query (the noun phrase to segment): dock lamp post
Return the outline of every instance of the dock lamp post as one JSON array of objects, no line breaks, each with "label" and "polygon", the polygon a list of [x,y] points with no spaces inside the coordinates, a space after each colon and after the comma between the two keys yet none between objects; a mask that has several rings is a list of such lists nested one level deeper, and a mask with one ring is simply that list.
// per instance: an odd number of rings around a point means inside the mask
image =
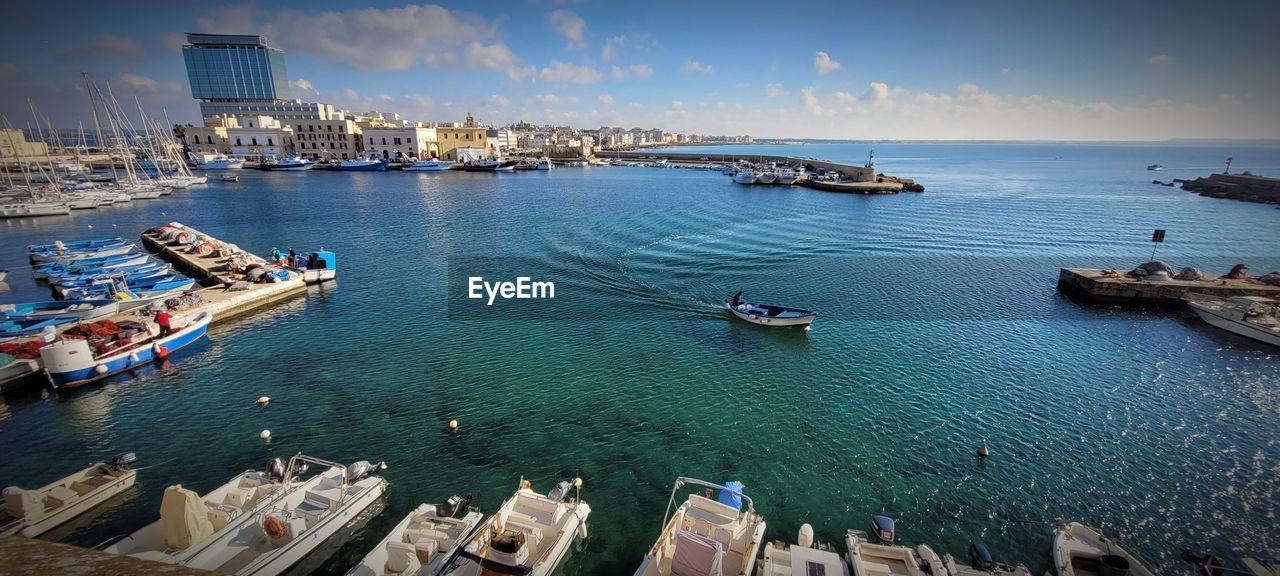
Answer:
[{"label": "dock lamp post", "polygon": [[1153,242],[1153,249],[1151,259],[1148,261],[1154,261],[1155,256],[1158,245],[1164,241],[1166,231],[1163,229],[1156,229],[1153,233],[1151,241]]}]

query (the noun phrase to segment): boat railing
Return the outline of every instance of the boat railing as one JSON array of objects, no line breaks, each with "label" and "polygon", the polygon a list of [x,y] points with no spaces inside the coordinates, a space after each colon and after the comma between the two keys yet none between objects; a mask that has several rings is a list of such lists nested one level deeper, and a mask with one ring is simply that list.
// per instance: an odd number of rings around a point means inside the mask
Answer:
[{"label": "boat railing", "polygon": [[676,481],[671,492],[667,510],[664,517],[662,528],[665,532],[669,520],[676,493],[686,485],[694,485],[730,493],[738,496],[744,500],[747,506],[745,511],[740,510],[738,517],[740,520],[745,514],[750,514],[754,512],[754,504],[752,499],[740,491],[732,489],[722,485],[688,477],[679,476]]}]

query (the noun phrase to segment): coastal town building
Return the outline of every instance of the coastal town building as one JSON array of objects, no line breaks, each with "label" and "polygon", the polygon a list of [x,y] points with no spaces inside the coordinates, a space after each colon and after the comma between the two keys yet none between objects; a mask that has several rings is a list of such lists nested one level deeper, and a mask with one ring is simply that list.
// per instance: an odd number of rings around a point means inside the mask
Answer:
[{"label": "coastal town building", "polygon": [[440,157],[446,160],[458,160],[457,148],[472,147],[484,149],[487,156],[497,156],[499,152],[496,145],[489,142],[486,128],[477,124],[469,112],[461,126],[440,124],[435,128],[438,141]]},{"label": "coastal town building", "polygon": [[43,158],[48,152],[47,145],[43,142],[31,142],[27,140],[23,131],[16,129],[0,129],[0,155],[6,161],[23,158]]},{"label": "coastal town building", "polygon": [[184,127],[183,142],[195,155],[225,154],[245,157],[251,159],[283,155],[294,150],[294,134],[292,128],[283,125],[276,119],[269,116],[255,116],[243,117],[221,116],[206,118],[205,127]]},{"label": "coastal town building", "polygon": [[367,155],[389,160],[400,158],[418,160],[439,157],[440,151],[437,141],[437,128],[416,126],[412,127],[382,127],[363,128],[361,134],[362,145]]},{"label": "coastal town building", "polygon": [[284,121],[284,125],[293,132],[296,153],[311,160],[343,160],[363,157],[363,145],[362,130],[355,120],[346,118],[344,113],[335,113],[335,118],[327,120],[294,120]]}]

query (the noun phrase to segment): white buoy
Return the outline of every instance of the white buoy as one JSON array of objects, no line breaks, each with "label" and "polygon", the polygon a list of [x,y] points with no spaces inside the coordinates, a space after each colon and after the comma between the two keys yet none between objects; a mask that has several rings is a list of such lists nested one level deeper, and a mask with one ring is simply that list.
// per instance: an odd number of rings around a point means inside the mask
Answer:
[{"label": "white buoy", "polygon": [[455,419],[451,419],[448,425],[450,429],[456,431],[458,427],[458,421]]},{"label": "white buoy", "polygon": [[803,523],[799,530],[797,540],[797,545],[804,548],[811,548],[814,540],[814,532],[812,526],[807,523]]},{"label": "white buoy", "polygon": [[575,477],[574,482],[575,487],[580,489],[583,485],[583,481],[581,477]]},{"label": "white buoy", "polygon": [[268,430],[262,430],[260,433],[260,438],[264,440],[268,440],[271,436],[271,432]]},{"label": "white buoy", "polygon": [[271,400],[268,396],[262,396],[256,401],[260,405],[264,405],[268,404]]},{"label": "white buoy", "polygon": [[93,229],[93,224],[92,226],[91,224],[87,226],[89,230],[90,229]]}]

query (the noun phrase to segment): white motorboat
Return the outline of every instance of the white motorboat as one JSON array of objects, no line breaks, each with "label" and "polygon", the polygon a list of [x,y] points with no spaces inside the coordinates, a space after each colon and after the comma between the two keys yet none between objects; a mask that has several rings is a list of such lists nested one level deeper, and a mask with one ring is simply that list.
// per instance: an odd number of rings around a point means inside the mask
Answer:
[{"label": "white motorboat", "polygon": [[292,154],[282,159],[272,157],[260,163],[259,168],[263,170],[276,171],[298,171],[311,169],[313,165],[310,161],[295,154]]},{"label": "white motorboat", "polygon": [[1075,522],[1060,519],[1055,521],[1053,529],[1054,537],[1052,553],[1052,568],[1057,576],[1091,576],[1103,574],[1127,574],[1131,576],[1153,576],[1152,572],[1145,567],[1138,558],[1095,529]]},{"label": "white motorboat", "polygon": [[24,202],[8,202],[0,204],[0,218],[21,218],[70,214],[71,207],[65,202],[43,201],[26,201]]},{"label": "white motorboat", "polygon": [[945,574],[952,576],[1032,576],[1030,570],[1021,564],[1012,567],[996,563],[984,544],[975,543],[970,546],[970,564],[966,566],[960,565],[952,555],[948,554],[942,559],[946,570]]},{"label": "white motorboat", "polygon": [[240,169],[244,167],[245,159],[230,158],[223,155],[215,155],[198,164],[190,167],[195,170],[217,170]]},{"label": "white motorboat", "polygon": [[924,576],[928,574],[948,574],[941,559],[929,546],[921,544],[915,549],[894,544],[895,532],[893,520],[886,516],[874,515],[870,527],[871,533],[851,529],[846,532],[846,560],[851,568],[852,576],[887,576],[891,575]]},{"label": "white motorboat", "polygon": [[196,175],[187,175],[183,176],[175,176],[174,178],[186,181],[190,184],[207,184],[208,180],[208,176],[206,175],[194,176]]},{"label": "white motorboat", "polygon": [[129,555],[171,564],[178,563],[207,548],[215,539],[233,531],[242,524],[256,522],[258,511],[276,501],[284,491],[285,468],[278,458],[269,462],[266,471],[246,471],[232,478],[229,482],[202,496],[179,485],[169,486],[164,492],[160,512],[160,519],[103,549],[109,553]]},{"label": "white motorboat", "polygon": [[757,174],[754,170],[747,168],[740,168],[733,176],[734,182],[741,184],[753,184],[757,183]]},{"label": "white motorboat", "polygon": [[72,196],[68,196],[66,202],[69,208],[73,210],[92,209],[98,208],[101,204],[101,200],[95,197]]},{"label": "white motorboat", "polygon": [[841,556],[828,545],[814,541],[814,534],[811,525],[805,523],[800,528],[796,544],[789,546],[782,542],[765,543],[756,576],[809,576],[813,575],[830,576],[849,576],[848,568]]},{"label": "white motorboat", "polygon": [[[217,534],[181,562],[188,567],[241,576],[273,576],[285,572],[343,528],[351,524],[383,494],[388,482],[376,474],[386,467],[384,463],[356,462],[347,466],[299,454],[291,458],[283,476],[284,492],[254,513],[251,521],[236,523],[231,529]],[[294,480],[305,473],[311,464],[325,469],[299,484]]]},{"label": "white motorboat", "polygon": [[[580,499],[580,479],[562,481],[545,496],[534,492],[529,482],[522,479],[519,488],[512,497],[505,501],[494,515],[477,529],[437,576],[487,576],[491,574],[516,574],[530,576],[548,576],[554,572],[566,556],[575,539],[586,537],[590,506]],[[566,501],[572,491],[574,496]]]},{"label": "white motorboat", "polygon": [[26,537],[35,537],[67,522],[132,487],[136,479],[136,471],[130,468],[137,458],[131,452],[115,456],[110,463],[95,463],[65,478],[35,490],[26,490],[15,487],[4,488],[4,510],[0,517],[0,535],[19,534]]},{"label": "white motorboat", "polygon": [[738,292],[733,298],[724,300],[724,306],[736,317],[749,323],[777,327],[808,327],[816,318],[816,312],[803,309],[747,302],[740,299],[742,292]]},{"label": "white motorboat", "polygon": [[1221,301],[1201,298],[1187,301],[1188,306],[1200,317],[1212,325],[1249,338],[1276,346],[1280,346],[1280,302],[1269,298],[1254,296],[1234,296]]},{"label": "white motorboat", "polygon": [[782,185],[794,185],[798,179],[798,174],[794,169],[787,167],[779,169],[776,173],[776,178],[775,183]]},{"label": "white motorboat", "polygon": [[[381,576],[434,575],[441,569],[464,539],[469,537],[484,518],[482,513],[468,508],[472,497],[453,496],[444,505],[421,504],[398,524],[360,563],[348,572],[346,576]],[[456,517],[461,512],[465,512],[461,518]]]},{"label": "white motorboat", "polygon": [[444,171],[454,169],[455,163],[451,161],[431,159],[433,160],[421,160],[405,166],[404,165],[403,170],[408,171]]},{"label": "white motorboat", "polygon": [[7,275],[10,271],[6,269],[0,269],[0,282],[2,282],[6,279]]},{"label": "white motorboat", "polygon": [[[742,484],[738,482],[730,482],[723,486],[686,477],[678,477],[673,488],[667,511],[669,515],[677,492],[686,485],[698,486],[706,489],[706,496],[691,493],[668,519],[664,518],[664,527],[656,542],[646,554],[634,576],[667,576],[691,574],[720,574],[736,576],[751,576],[762,543],[766,525],[764,519],[755,512],[752,500],[744,494]],[[712,499],[714,491],[719,493]]]},{"label": "white motorboat", "polygon": [[221,181],[226,182],[239,182],[239,175],[229,175],[221,177]]},{"label": "white motorboat", "polygon": [[774,184],[776,181],[778,176],[775,172],[771,171],[766,171],[757,174],[757,183],[762,184]]}]

